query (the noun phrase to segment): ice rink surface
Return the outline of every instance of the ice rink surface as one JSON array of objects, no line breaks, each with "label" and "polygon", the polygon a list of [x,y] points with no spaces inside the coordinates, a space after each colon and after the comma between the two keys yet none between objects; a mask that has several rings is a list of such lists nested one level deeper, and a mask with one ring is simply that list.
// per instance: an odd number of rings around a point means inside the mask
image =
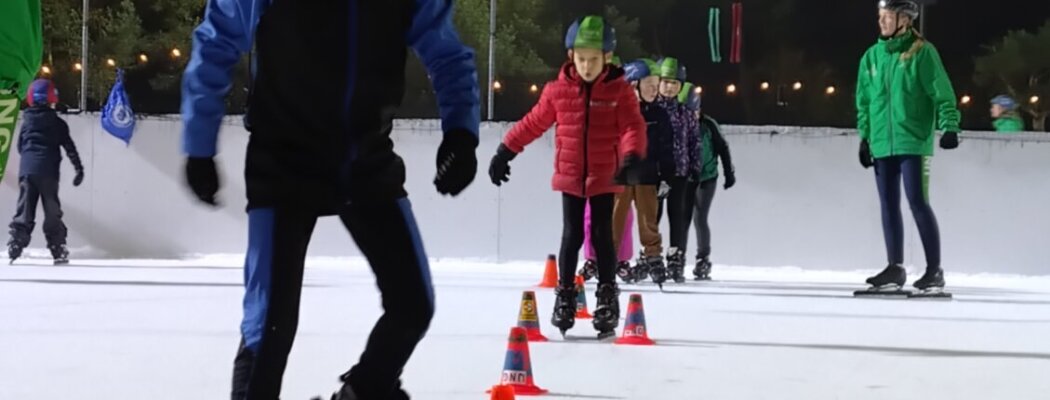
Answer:
[{"label": "ice rink surface", "polygon": [[[826,272],[787,267],[773,268],[715,266],[713,282],[667,285],[663,294],[653,285],[622,286],[621,306],[625,313],[629,293],[642,293],[653,347],[632,347],[586,341],[564,342],[549,322],[553,296],[550,289],[536,289],[543,332],[552,342],[530,344],[535,382],[559,399],[981,399],[1046,399],[1050,390],[1050,277],[946,274],[953,301],[854,299],[852,293],[872,271]],[[239,338],[242,269],[238,258],[214,256],[191,261],[111,260],[74,260],[71,266],[53,267],[38,258],[0,267],[0,399],[229,399],[232,361]],[[437,291],[437,314],[430,331],[404,372],[404,387],[417,399],[488,399],[484,390],[496,383],[501,373],[509,328],[515,324],[522,290],[532,290],[542,275],[542,262],[499,264],[454,260],[435,260],[432,265]],[[337,389],[337,377],[356,361],[371,327],[381,311],[372,275],[361,259],[313,259],[308,262],[299,331],[285,376],[282,400],[304,400]],[[589,320],[579,320],[569,336],[593,336]],[[588,302],[593,308],[593,281],[588,286]]]}]

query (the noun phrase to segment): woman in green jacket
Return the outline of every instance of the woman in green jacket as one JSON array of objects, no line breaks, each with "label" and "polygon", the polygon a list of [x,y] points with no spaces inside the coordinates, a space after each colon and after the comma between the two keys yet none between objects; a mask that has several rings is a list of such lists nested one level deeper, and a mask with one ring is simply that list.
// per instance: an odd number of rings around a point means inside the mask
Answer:
[{"label": "woman in green jacket", "polygon": [[31,82],[39,70],[42,57],[42,42],[39,0],[1,0],[0,5],[0,16],[4,16],[0,22],[0,180],[3,177],[11,144],[14,138],[14,130],[19,109],[19,99],[24,98]]},{"label": "woman in green jacket", "polygon": [[879,3],[880,40],[865,53],[860,63],[856,96],[858,115],[858,130],[861,138],[860,161],[865,168],[874,166],[881,206],[884,236],[889,264],[882,272],[866,281],[877,291],[899,291],[906,281],[906,273],[903,267],[903,225],[900,207],[901,179],[919,230],[927,261],[926,274],[912,285],[923,292],[936,291],[945,285],[941,268],[939,228],[928,195],[929,173],[936,128],[945,132],[939,144],[945,149],[957,148],[960,117],[953,88],[935,47],[924,39],[912,26],[919,16],[919,6],[912,0],[884,0]]},{"label": "woman in green jacket", "polygon": [[1018,103],[1011,97],[1004,95],[1000,95],[992,99],[990,112],[991,116],[994,120],[993,125],[996,131],[1002,133],[1016,133],[1024,130],[1024,122],[1017,111],[1019,107]]}]

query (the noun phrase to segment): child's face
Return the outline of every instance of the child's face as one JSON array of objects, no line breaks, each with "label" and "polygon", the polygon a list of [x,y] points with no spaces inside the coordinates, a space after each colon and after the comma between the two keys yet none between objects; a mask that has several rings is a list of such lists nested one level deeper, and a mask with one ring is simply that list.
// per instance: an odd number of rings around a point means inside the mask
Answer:
[{"label": "child's face", "polygon": [[676,80],[666,79],[662,79],[660,82],[659,92],[662,96],[670,98],[678,96],[682,86],[682,83]]},{"label": "child's face", "polygon": [[577,72],[585,82],[593,82],[601,74],[607,62],[606,60],[611,59],[611,53],[604,53],[600,50],[596,49],[588,49],[582,48],[580,49],[570,50],[570,54]]},{"label": "child's face", "polygon": [[659,93],[660,83],[660,78],[656,76],[649,76],[642,79],[639,83],[639,89],[640,97],[643,101],[650,102],[655,101]]},{"label": "child's face", "polygon": [[1005,113],[1005,109],[1001,106],[997,104],[991,106],[990,112],[992,118],[999,118]]}]

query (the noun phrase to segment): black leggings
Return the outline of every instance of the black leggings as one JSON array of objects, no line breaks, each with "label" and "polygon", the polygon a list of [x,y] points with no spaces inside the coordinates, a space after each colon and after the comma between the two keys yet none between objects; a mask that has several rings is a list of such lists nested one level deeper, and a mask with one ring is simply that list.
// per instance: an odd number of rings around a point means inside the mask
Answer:
[{"label": "black leggings", "polygon": [[900,205],[901,199],[901,182],[903,177],[904,189],[923,244],[927,262],[927,268],[939,268],[941,262],[939,228],[935,215],[929,203],[928,186],[930,157],[917,156],[893,156],[876,160],[875,169],[881,204],[883,228],[888,260],[890,264],[902,264],[904,257],[904,228]]},{"label": "black leggings", "polygon": [[[614,194],[603,194],[589,198],[591,210],[591,239],[597,256],[598,282],[603,283],[615,283],[615,273],[616,255],[613,243],[612,222],[614,199]],[[587,199],[563,193],[563,231],[559,262],[559,284],[564,287],[574,286],[574,282],[579,253],[584,241],[584,216]]]},{"label": "black leggings", "polygon": [[711,252],[711,234],[708,219],[709,214],[717,186],[718,178],[713,178],[702,182],[701,182],[696,192],[696,198],[694,221],[697,237],[698,248],[697,259],[707,258]]},{"label": "black leggings", "polygon": [[669,252],[672,253],[676,250],[685,251],[687,248],[689,233],[689,229],[692,219],[695,195],[697,189],[698,183],[685,178],[675,178],[669,181],[670,189],[667,199],[668,214],[670,229],[670,239]]}]

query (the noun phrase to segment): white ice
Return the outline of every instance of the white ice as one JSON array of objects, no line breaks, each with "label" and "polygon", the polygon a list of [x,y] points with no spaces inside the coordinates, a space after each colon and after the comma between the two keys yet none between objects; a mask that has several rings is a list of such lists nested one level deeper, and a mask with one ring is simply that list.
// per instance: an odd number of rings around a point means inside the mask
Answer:
[{"label": "white ice", "polygon": [[[622,307],[631,293],[643,293],[648,328],[657,347],[634,347],[588,342],[565,343],[548,323],[553,295],[549,290],[533,288],[542,273],[542,259],[533,264],[494,264],[452,260],[434,260],[438,313],[429,332],[404,372],[404,387],[417,399],[488,399],[484,391],[499,379],[509,328],[515,324],[522,290],[537,290],[542,329],[552,342],[530,344],[536,384],[551,391],[549,398],[604,399],[1046,399],[1050,389],[1050,277],[947,274],[955,299],[951,302],[855,299],[851,294],[871,271],[825,272],[788,268],[715,267],[713,282],[669,285],[663,294],[653,286],[623,286]],[[214,257],[191,261],[77,261],[71,266],[20,265],[0,267],[0,399],[229,399],[231,364],[238,341],[242,274],[237,257]],[[306,277],[299,332],[284,379],[283,399],[305,399],[335,390],[337,377],[355,362],[380,311],[377,290],[364,262],[356,259],[311,259]],[[589,321],[580,320],[570,336],[592,336]],[[593,308],[593,285],[588,285],[589,302]]]}]

